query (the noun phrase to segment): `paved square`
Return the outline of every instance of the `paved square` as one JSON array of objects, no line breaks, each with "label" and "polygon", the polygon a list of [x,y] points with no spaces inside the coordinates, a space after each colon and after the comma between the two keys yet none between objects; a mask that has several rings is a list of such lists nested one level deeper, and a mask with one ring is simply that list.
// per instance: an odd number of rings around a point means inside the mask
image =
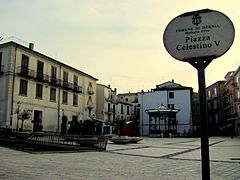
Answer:
[{"label": "paved square", "polygon": [[[91,179],[110,180],[114,179],[127,180],[146,180],[165,179],[169,180],[174,179],[178,179],[182,180],[189,179],[201,179],[200,143],[200,138],[144,138],[144,140],[137,144],[118,145],[111,143],[108,144],[106,152],[86,152],[64,153],[57,152],[37,153],[30,153],[18,151],[0,146],[0,179],[18,179],[22,180],[29,179],[74,179],[87,180]],[[222,179],[240,179],[240,138],[231,139],[227,137],[214,137],[209,139],[210,149],[210,165],[211,179],[221,180]]]}]

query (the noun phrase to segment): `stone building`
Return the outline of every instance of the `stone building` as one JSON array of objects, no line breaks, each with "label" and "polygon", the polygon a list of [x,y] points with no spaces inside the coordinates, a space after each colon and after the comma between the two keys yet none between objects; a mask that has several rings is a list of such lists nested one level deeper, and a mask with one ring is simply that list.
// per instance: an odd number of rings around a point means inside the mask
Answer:
[{"label": "stone building", "polygon": [[223,101],[224,87],[225,81],[217,81],[217,82],[211,85],[206,88],[207,106],[208,119],[209,129],[209,135],[220,135],[223,128],[224,122],[224,99]]},{"label": "stone building", "polygon": [[227,131],[237,135],[240,135],[240,66],[239,66],[236,71],[231,71],[226,74],[224,78],[225,78],[225,82],[224,86],[225,90],[224,96],[225,106],[224,110],[225,116],[225,127],[224,125],[225,131]]},{"label": "stone building", "polygon": [[18,125],[19,114],[25,110],[29,110],[31,116],[30,119],[24,122],[24,129],[33,130],[59,131],[66,132],[70,121],[79,121],[93,118],[96,114],[96,78],[77,69],[34,50],[34,46],[31,42],[28,47],[12,41],[0,44],[0,88],[0,126],[3,127],[10,126],[17,129]]}]

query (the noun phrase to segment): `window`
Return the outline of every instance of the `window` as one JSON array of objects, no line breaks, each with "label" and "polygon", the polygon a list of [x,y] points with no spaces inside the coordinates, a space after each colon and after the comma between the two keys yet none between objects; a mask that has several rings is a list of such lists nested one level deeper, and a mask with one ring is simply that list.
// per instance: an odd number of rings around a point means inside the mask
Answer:
[{"label": "window", "polygon": [[172,99],[174,98],[174,92],[169,92],[169,98]]},{"label": "window", "polygon": [[78,76],[74,75],[74,86],[77,86],[78,84]]},{"label": "window", "polygon": [[126,102],[128,102],[128,98],[126,98]]},{"label": "window", "polygon": [[73,106],[78,106],[78,95],[77,94],[73,94]]},{"label": "window", "polygon": [[26,80],[21,79],[20,82],[20,87],[19,94],[22,95],[27,96],[27,95],[28,81]]},{"label": "window", "polygon": [[63,90],[63,95],[62,102],[63,104],[67,104],[68,102],[68,92],[64,91]]},{"label": "window", "polygon": [[108,112],[112,111],[111,110],[110,107],[110,103],[108,103]]},{"label": "window", "polygon": [[217,88],[214,88],[214,95],[217,95]]},{"label": "window", "polygon": [[64,71],[63,76],[63,80],[64,82],[68,82],[68,72]]},{"label": "window", "polygon": [[52,102],[56,102],[56,88],[51,88],[50,91],[50,101]]},{"label": "window", "polygon": [[129,106],[127,106],[127,115],[130,115]]},{"label": "window", "polygon": [[42,111],[34,110],[34,120],[32,121],[33,123],[33,129],[34,133],[36,131],[42,131],[42,126],[43,128],[42,123]]},{"label": "window", "polygon": [[209,89],[208,93],[208,97],[211,97],[211,91]]},{"label": "window", "polygon": [[174,104],[168,104],[168,108],[173,109],[174,109]]},{"label": "window", "polygon": [[36,84],[36,98],[42,99],[43,91],[43,85],[39,84]]},{"label": "window", "polygon": [[56,79],[57,72],[57,68],[53,66],[51,66],[51,77],[52,79]]},{"label": "window", "polygon": [[40,61],[38,61],[37,64],[37,75],[42,76],[43,74],[44,63]]},{"label": "window", "polygon": [[23,54],[22,54],[21,69],[21,73],[28,74],[29,59],[29,57]]},{"label": "window", "polygon": [[123,114],[123,105],[121,105],[121,114]]}]

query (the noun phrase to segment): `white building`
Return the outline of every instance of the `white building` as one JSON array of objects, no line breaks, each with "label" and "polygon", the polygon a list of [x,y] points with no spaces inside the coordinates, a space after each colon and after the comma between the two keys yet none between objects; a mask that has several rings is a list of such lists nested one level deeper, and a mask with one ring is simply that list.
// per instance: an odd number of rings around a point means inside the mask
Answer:
[{"label": "white building", "polygon": [[[182,86],[179,84],[170,81],[156,86],[156,88],[151,90],[151,91],[146,92],[142,92],[138,94],[138,101],[140,105],[140,134],[146,136],[150,135],[150,121],[151,121],[147,112],[145,111],[152,109],[156,109],[160,107],[162,105],[166,107],[172,109],[176,109],[180,111],[176,114],[177,126],[177,133],[182,134],[190,132],[192,127],[191,128],[192,123],[191,104],[192,88]],[[160,127],[159,129],[159,133],[162,133]],[[159,123],[156,124],[160,124],[160,121]]]},{"label": "white building", "polygon": [[62,131],[66,133],[68,122],[74,120],[85,120],[91,118],[96,114],[96,83],[97,79],[87,74],[54,59],[38,52],[33,49],[33,43],[28,48],[13,41],[0,44],[0,67],[2,73],[0,73],[0,126],[2,127],[11,126],[13,129],[20,125],[17,124],[18,108],[20,113],[25,110],[30,110],[31,114],[31,119],[24,122],[24,129],[35,130]]}]

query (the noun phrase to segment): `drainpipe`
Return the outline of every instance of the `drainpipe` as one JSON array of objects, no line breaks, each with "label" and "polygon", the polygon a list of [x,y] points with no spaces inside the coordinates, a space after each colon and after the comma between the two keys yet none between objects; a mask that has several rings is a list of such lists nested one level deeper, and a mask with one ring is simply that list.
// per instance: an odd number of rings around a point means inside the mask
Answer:
[{"label": "drainpipe", "polygon": [[141,106],[142,113],[141,111],[142,117],[142,137],[143,135],[143,97],[144,91],[142,89],[142,108]]},{"label": "drainpipe", "polygon": [[60,94],[61,90],[60,92],[61,88],[61,69],[62,65],[60,63],[60,87],[58,89],[58,116],[57,129],[58,133],[60,130]]},{"label": "drainpipe", "polygon": [[[16,57],[18,45],[16,45],[15,52],[14,62],[13,67],[13,77],[12,81],[13,79],[12,84],[12,93],[11,108],[11,112],[10,116],[11,114],[10,121],[10,126],[12,126],[13,116],[12,118],[13,114],[13,110],[14,98],[14,91],[15,87],[14,89],[15,81],[15,76],[16,62]],[[9,71],[10,72],[11,72],[10,68]]]}]

